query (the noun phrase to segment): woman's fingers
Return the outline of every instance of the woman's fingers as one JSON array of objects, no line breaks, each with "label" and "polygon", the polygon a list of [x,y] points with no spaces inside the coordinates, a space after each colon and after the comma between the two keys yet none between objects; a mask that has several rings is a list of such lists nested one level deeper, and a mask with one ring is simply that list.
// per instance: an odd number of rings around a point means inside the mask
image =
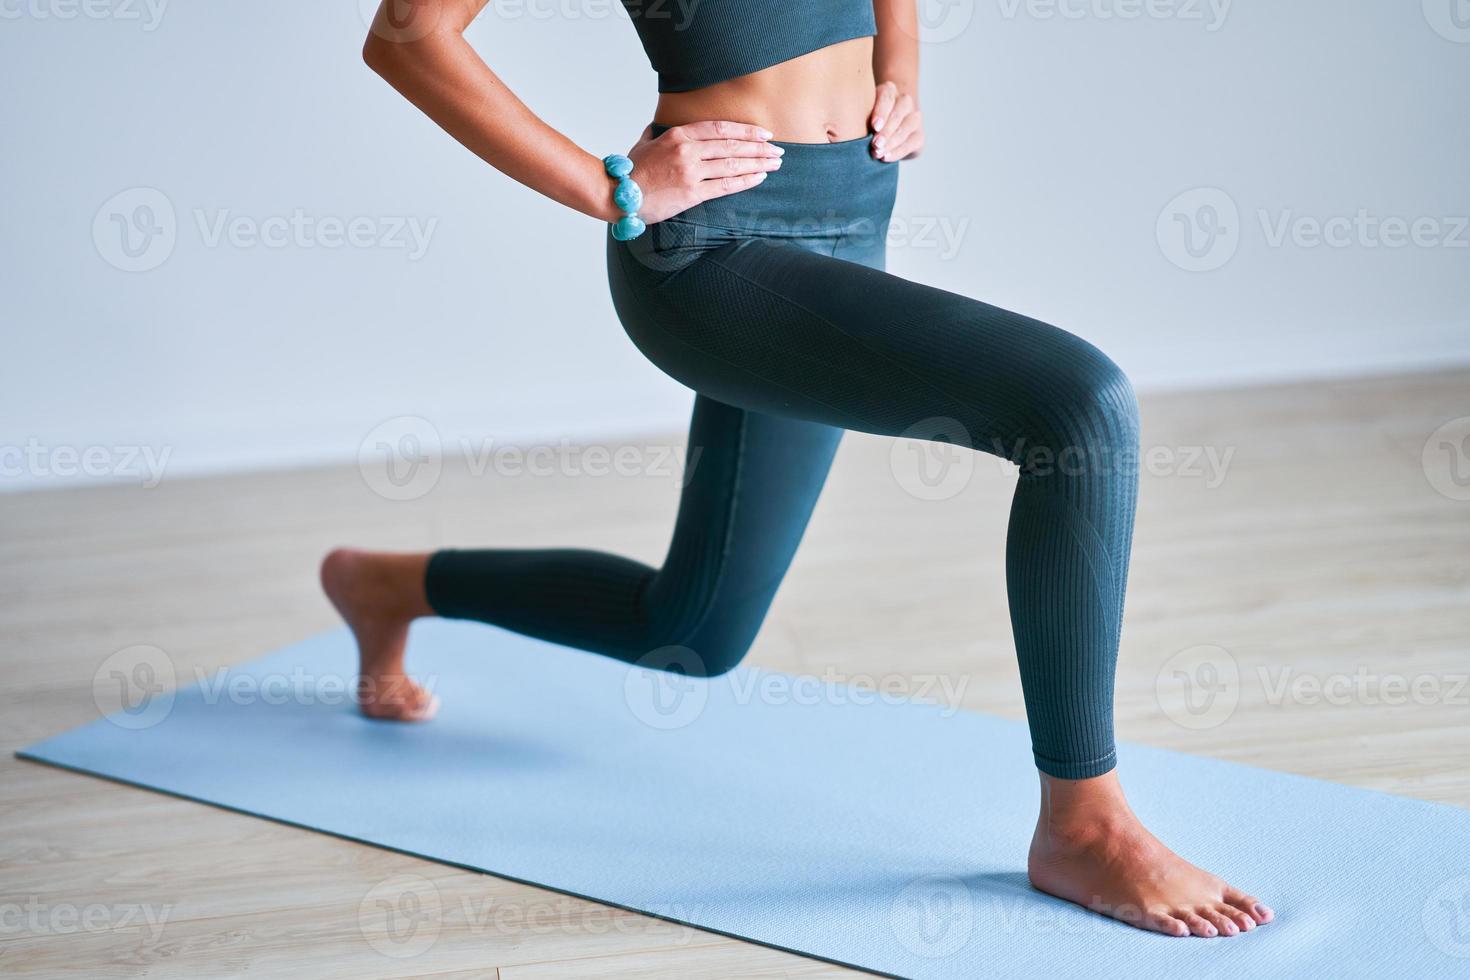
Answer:
[{"label": "woman's fingers", "polygon": [[919,155],[924,146],[924,136],[921,129],[909,135],[902,143],[887,148],[879,158],[884,162],[896,162],[913,158]]},{"label": "woman's fingers", "polygon": [[882,145],[874,145],[879,159],[886,161],[895,161],[905,159],[918,153],[922,149],[923,143],[922,113],[915,109],[905,115],[897,127],[883,139]]},{"label": "woman's fingers", "polygon": [[680,138],[692,140],[736,140],[762,142],[770,140],[773,135],[769,130],[753,125],[721,120],[708,120],[672,127],[668,132],[677,134]]},{"label": "woman's fingers", "polygon": [[699,159],[708,160],[741,157],[779,157],[785,152],[783,148],[767,141],[752,141],[736,139],[702,140],[691,145],[699,154]]},{"label": "woman's fingers", "polygon": [[702,201],[752,188],[779,166],[783,149],[771,143],[772,132],[756,125],[725,120],[708,120],[676,126],[656,137],[639,143],[631,153],[637,168],[635,179],[644,193],[639,213],[649,225],[673,216]]},{"label": "woman's fingers", "polygon": [[756,186],[766,178],[767,173],[763,171],[744,175],[719,177],[702,181],[697,185],[701,200],[705,201],[740,192]]},{"label": "woman's fingers", "polygon": [[912,117],[916,111],[912,98],[905,93],[897,97],[881,131],[877,131],[871,143],[876,156],[886,159],[886,151],[896,146],[911,129],[913,124]]},{"label": "woman's fingers", "polygon": [[899,95],[898,88],[894,82],[884,82],[876,87],[875,103],[870,119],[870,127],[874,133],[881,133],[890,119]]},{"label": "woman's fingers", "polygon": [[695,170],[695,175],[702,180],[710,180],[725,177],[732,177],[774,171],[781,166],[781,158],[777,156],[745,157],[741,156],[732,156],[701,161]]}]

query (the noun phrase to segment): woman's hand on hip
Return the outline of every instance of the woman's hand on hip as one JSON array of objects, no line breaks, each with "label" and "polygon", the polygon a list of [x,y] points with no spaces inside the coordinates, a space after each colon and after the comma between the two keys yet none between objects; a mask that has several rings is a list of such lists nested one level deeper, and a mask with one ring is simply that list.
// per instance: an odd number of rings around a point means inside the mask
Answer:
[{"label": "woman's hand on hip", "polygon": [[680,213],[701,202],[733,194],[755,186],[780,166],[782,149],[770,142],[772,133],[756,126],[727,121],[703,121],[673,127],[654,138],[649,127],[628,154],[636,166],[632,175],[644,194],[639,216],[651,225]]},{"label": "woman's hand on hip", "polygon": [[875,101],[870,121],[870,128],[874,134],[871,145],[874,157],[887,163],[917,157],[924,145],[923,119],[915,98],[890,80],[877,85],[875,92]]}]

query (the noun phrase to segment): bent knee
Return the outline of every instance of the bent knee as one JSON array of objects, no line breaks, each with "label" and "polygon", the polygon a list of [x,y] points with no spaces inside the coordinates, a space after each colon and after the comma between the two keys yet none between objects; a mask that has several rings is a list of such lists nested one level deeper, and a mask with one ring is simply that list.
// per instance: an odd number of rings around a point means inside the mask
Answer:
[{"label": "bent knee", "polygon": [[635,665],[648,669],[694,677],[709,679],[720,677],[730,672],[742,662],[751,645],[749,641],[722,638],[713,640],[702,640],[691,638],[682,642],[672,643],[656,648],[638,658]]},{"label": "bent knee", "polygon": [[769,604],[769,597],[762,595],[743,602],[717,602],[701,610],[697,627],[684,634],[678,644],[686,651],[684,672],[694,676],[713,678],[724,675],[735,669],[746,657],[763,623]]},{"label": "bent knee", "polygon": [[1136,472],[1139,441],[1139,418],[1137,401],[1131,381],[1119,366],[1090,343],[1077,339],[1075,345],[1034,377],[1025,414],[1029,418],[1020,453],[1011,460],[1020,465],[1023,474],[1048,475],[1059,472],[1070,475]]},{"label": "bent knee", "polygon": [[737,667],[744,659],[750,648],[749,644],[720,646],[708,650],[709,655],[704,660],[705,673],[698,675],[707,678],[716,678],[726,675]]},{"label": "bent knee", "polygon": [[633,664],[646,670],[658,670],[671,674],[683,674],[687,677],[719,677],[737,668],[750,649],[750,644],[698,644],[697,648],[689,641],[659,646],[641,655]]},{"label": "bent knee", "polygon": [[725,675],[741,664],[751,648],[763,618],[763,613],[752,622],[748,619],[701,631],[689,639],[689,649],[694,653],[694,662],[698,668],[698,676],[713,678]]},{"label": "bent knee", "polygon": [[1070,449],[1087,451],[1102,448],[1121,450],[1136,449],[1139,419],[1137,399],[1130,379],[1119,366],[1094,346],[1079,340],[1072,356],[1057,364],[1041,378],[1035,415],[1039,424],[1033,437],[1038,444],[1058,453]]}]

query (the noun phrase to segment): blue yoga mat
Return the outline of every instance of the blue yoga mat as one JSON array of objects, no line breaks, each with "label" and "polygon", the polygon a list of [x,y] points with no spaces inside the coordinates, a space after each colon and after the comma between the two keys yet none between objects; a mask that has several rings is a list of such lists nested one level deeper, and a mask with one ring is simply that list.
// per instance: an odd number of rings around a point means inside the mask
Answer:
[{"label": "blue yoga mat", "polygon": [[147,701],[28,748],[22,756],[542,886],[835,962],[902,977],[1375,977],[1470,976],[1470,811],[1161,750],[1124,745],[1120,769],[1137,811],[1158,834],[1187,857],[1266,899],[1278,913],[1274,924],[1232,939],[1174,939],[1132,929],[1030,890],[1023,869],[1038,794],[1023,724],[930,704],[907,703],[807,678],[747,669],[709,681],[655,674],[476,624],[426,620],[412,629],[411,665],[444,699],[438,718],[425,726],[375,722],[361,717],[344,695],[356,658],[348,633],[325,634]]}]

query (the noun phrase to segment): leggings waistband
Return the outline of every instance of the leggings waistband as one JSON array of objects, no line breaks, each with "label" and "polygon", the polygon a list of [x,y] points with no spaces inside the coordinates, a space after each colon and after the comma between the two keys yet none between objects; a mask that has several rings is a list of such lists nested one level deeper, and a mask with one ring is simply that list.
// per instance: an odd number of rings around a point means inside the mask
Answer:
[{"label": "leggings waistband", "polygon": [[[889,219],[897,189],[899,164],[876,161],[870,150],[870,135],[833,143],[799,143],[771,141],[785,150],[780,169],[770,172],[761,184],[741,192],[701,203],[670,219],[681,222],[758,233],[765,237],[830,233],[862,223],[884,225]],[[654,123],[652,130],[656,137],[669,127]]]}]

